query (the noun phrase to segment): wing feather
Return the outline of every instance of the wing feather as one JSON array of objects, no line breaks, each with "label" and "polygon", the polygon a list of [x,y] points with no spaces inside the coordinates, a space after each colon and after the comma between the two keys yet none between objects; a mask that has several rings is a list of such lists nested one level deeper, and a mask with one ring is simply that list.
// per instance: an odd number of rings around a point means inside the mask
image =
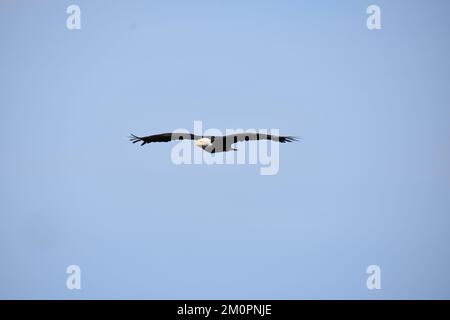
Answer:
[{"label": "wing feather", "polygon": [[149,143],[160,142],[167,142],[177,140],[196,140],[201,138],[202,137],[189,133],[180,133],[175,132],[171,133],[167,133],[152,135],[141,137],[139,137],[133,134],[130,135],[129,139],[133,144],[139,142],[141,142],[141,146],[142,146]]},{"label": "wing feather", "polygon": [[282,143],[299,141],[299,137],[289,136],[279,136],[267,134],[255,133],[240,133],[238,134],[234,134],[225,136],[227,143],[231,143],[231,144],[243,141],[266,140],[270,140]]}]

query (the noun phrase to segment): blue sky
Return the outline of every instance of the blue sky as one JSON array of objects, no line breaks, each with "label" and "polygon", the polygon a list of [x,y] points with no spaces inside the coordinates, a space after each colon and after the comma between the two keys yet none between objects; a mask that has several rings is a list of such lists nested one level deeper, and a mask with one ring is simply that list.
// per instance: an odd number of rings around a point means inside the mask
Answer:
[{"label": "blue sky", "polygon": [[[0,144],[2,152],[0,171],[0,298],[63,299],[94,298],[176,299],[369,299],[450,298],[450,166],[450,43],[448,17],[449,1],[203,1],[2,1],[0,5]],[[282,134],[303,136],[303,142],[280,146],[280,170],[275,176],[260,176],[258,165],[174,165],[170,158],[173,143],[138,147],[127,140],[128,133],[153,134],[179,128],[193,129],[194,120],[202,120],[204,128],[280,129]],[[381,7],[382,30],[370,31],[366,28],[366,7],[373,3]],[[82,290],[66,289],[66,266],[78,264],[82,272]],[[73,3],[81,6],[81,30],[66,29],[66,8]],[[373,264],[381,266],[381,290],[366,289],[366,267]]]}]

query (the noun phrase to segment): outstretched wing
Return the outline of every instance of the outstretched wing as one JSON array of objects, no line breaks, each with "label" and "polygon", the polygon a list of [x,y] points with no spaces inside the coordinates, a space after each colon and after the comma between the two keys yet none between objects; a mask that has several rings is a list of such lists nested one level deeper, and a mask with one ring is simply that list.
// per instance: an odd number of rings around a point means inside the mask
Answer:
[{"label": "outstretched wing", "polygon": [[267,134],[255,133],[240,133],[238,134],[234,134],[225,136],[225,137],[227,144],[231,145],[231,144],[243,141],[266,140],[270,140],[282,143],[299,141],[299,137],[289,136],[279,136]]},{"label": "outstretched wing", "polygon": [[199,136],[189,133],[180,133],[174,132],[172,133],[166,133],[141,137],[136,136],[132,134],[129,138],[132,143],[134,143],[141,142],[141,146],[147,144],[147,143],[160,142],[167,142],[175,140],[196,140],[201,138],[201,136]]}]

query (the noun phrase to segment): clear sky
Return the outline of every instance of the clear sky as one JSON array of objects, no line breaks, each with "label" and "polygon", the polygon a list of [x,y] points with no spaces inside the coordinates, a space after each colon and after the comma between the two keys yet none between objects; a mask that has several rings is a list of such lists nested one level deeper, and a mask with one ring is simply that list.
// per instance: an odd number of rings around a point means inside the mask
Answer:
[{"label": "clear sky", "polygon": [[[0,298],[36,298],[239,299],[450,298],[450,52],[449,1],[267,1],[180,1],[2,1],[0,5]],[[183,128],[192,130],[195,119],[203,121],[204,128],[280,129],[281,134],[302,136],[304,141],[280,146],[280,168],[277,175],[261,176],[258,165],[174,165],[170,158],[173,142],[140,147],[126,140],[130,132],[143,136]],[[381,266],[381,290],[366,289],[366,267],[373,264]],[[75,264],[81,267],[81,290],[66,289],[66,267]],[[371,4],[380,5],[382,30],[366,29],[367,7]],[[66,29],[67,7],[73,3],[81,7],[81,30]]]}]

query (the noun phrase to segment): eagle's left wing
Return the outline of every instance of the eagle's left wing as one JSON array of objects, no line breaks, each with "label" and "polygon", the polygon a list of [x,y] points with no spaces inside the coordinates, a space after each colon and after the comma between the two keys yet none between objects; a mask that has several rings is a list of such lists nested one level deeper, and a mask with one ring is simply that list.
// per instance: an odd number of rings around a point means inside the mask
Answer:
[{"label": "eagle's left wing", "polygon": [[299,138],[292,136],[279,136],[267,134],[255,133],[238,133],[240,134],[236,134],[228,135],[224,137],[227,142],[227,144],[231,144],[243,141],[262,140],[270,140],[282,143],[298,141]]}]

